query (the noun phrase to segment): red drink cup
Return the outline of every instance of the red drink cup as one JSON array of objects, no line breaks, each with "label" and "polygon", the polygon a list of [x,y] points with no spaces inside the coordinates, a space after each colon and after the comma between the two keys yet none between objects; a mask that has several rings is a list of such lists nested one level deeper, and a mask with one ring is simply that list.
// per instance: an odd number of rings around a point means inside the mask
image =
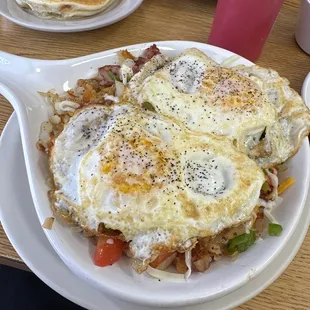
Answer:
[{"label": "red drink cup", "polygon": [[266,40],[270,32],[283,3],[286,0],[218,0],[216,11],[208,43],[214,45],[227,49],[240,55],[252,61],[256,61],[259,57],[261,53]]}]

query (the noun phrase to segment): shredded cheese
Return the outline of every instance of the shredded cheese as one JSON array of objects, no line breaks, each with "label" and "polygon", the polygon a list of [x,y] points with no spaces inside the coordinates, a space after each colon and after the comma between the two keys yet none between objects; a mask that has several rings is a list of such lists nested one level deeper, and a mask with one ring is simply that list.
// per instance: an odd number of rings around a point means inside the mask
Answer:
[{"label": "shredded cheese", "polygon": [[279,196],[281,194],[285,191],[291,186],[295,183],[295,179],[293,177],[289,177],[288,179],[281,183],[278,187],[278,192]]}]

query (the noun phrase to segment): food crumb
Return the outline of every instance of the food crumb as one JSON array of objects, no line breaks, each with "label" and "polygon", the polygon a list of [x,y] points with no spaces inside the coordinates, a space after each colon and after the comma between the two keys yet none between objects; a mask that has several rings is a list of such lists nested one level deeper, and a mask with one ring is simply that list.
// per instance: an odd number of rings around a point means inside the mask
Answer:
[{"label": "food crumb", "polygon": [[48,219],[47,217],[42,225],[43,228],[46,229],[51,230],[55,219],[52,217],[48,217]]}]

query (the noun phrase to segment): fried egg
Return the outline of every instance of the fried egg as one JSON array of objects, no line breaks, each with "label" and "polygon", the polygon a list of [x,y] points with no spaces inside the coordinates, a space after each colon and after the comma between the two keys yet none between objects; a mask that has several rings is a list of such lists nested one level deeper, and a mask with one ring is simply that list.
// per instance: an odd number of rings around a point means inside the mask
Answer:
[{"label": "fried egg", "polygon": [[156,112],[171,118],[191,131],[202,133],[209,133],[230,138],[238,149],[257,161],[261,167],[268,168],[286,160],[297,151],[302,140],[310,132],[310,113],[299,95],[290,88],[287,80],[280,77],[275,71],[254,66],[250,67],[240,66],[233,69],[222,67],[202,52],[194,48],[186,50],[169,63],[141,82],[143,71],[134,76],[129,85],[129,94],[139,105],[151,104]]},{"label": "fried egg", "polygon": [[29,10],[33,13],[41,17],[46,18],[53,18],[66,19],[76,17],[90,16],[101,12],[109,7],[115,0],[15,0],[21,7]]},{"label": "fried egg", "polygon": [[193,246],[196,238],[215,235],[226,228],[251,221],[265,178],[261,168],[244,154],[237,151],[229,139],[208,134],[197,134],[186,131],[171,120],[150,111],[145,111],[137,106],[122,104],[113,107],[89,106],[77,111],[54,142],[54,146],[50,154],[50,168],[54,178],[55,188],[53,192],[53,209],[59,212],[67,211],[75,222],[94,235],[98,234],[98,228],[102,223],[107,228],[121,231],[123,239],[128,241],[132,256],[141,263],[139,271],[143,271],[147,263],[164,250],[171,251],[188,249]]},{"label": "fried egg", "polygon": [[243,145],[239,142],[239,149],[248,152],[251,157],[257,159],[261,166],[268,166],[283,162],[295,154],[301,145],[302,140],[309,135],[310,129],[310,113],[308,108],[299,94],[291,88],[288,80],[279,76],[277,72],[273,70],[264,68],[257,66],[248,67],[244,66],[233,67],[233,70],[250,79],[258,85],[271,103],[276,112],[276,119],[271,126],[266,126],[264,133],[264,138],[256,139],[253,144],[253,139],[248,137]]}]

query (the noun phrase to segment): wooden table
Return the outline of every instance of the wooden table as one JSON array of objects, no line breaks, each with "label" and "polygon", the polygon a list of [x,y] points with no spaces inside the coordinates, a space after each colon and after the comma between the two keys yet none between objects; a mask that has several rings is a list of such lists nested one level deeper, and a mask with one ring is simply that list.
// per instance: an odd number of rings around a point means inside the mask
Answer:
[{"label": "wooden table", "polygon": [[[101,29],[88,32],[72,34],[50,33],[39,32],[20,27],[0,17],[0,49],[7,52],[28,57],[46,59],[58,59],[76,57],[126,45],[144,42],[162,40],[188,40],[202,42],[206,42],[208,38],[216,3],[214,0],[146,0],[136,12],[126,19],[114,25]],[[294,31],[298,12],[299,0],[287,0],[270,35],[258,64],[278,70],[280,74],[288,78],[291,82],[292,87],[300,91],[304,79],[309,70],[310,58],[295,44]],[[309,309],[310,295],[310,233],[309,231],[302,247],[295,259],[280,278],[260,295],[238,308],[239,309],[280,309]],[[0,263],[22,268],[27,268],[10,244],[0,225]],[[0,134],[13,110],[11,106],[4,98],[0,98]]]}]

